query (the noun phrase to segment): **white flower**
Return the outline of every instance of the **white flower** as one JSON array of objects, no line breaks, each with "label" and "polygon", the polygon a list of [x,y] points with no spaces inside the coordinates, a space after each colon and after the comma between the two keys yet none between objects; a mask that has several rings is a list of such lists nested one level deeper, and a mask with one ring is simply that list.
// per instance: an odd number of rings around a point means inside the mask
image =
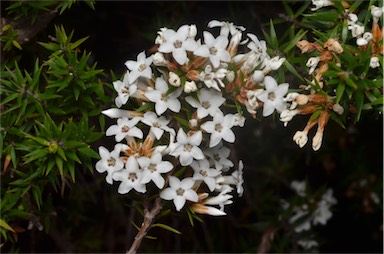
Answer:
[{"label": "white flower", "polygon": [[293,139],[296,143],[301,148],[306,144],[308,140],[308,135],[307,137],[308,132],[306,131],[297,131],[293,137]]},{"label": "white flower", "polygon": [[309,230],[311,227],[310,219],[310,215],[306,204],[301,207],[302,208],[296,207],[292,210],[296,213],[289,219],[289,223],[295,225],[294,230],[295,232],[300,233],[300,232]]},{"label": "white flower", "polygon": [[141,120],[142,122],[151,127],[150,129],[154,134],[157,140],[159,140],[162,136],[164,132],[165,131],[169,132],[175,135],[175,131],[171,128],[166,125],[171,121],[167,120],[164,116],[158,117],[157,116],[154,112],[149,111],[147,112],[146,112]]},{"label": "white flower", "polygon": [[169,77],[168,81],[172,86],[179,87],[181,85],[181,81],[179,76],[176,74],[172,72],[169,72]]},{"label": "white flower", "polygon": [[302,239],[298,241],[297,244],[301,246],[305,249],[310,249],[314,247],[317,247],[318,245],[318,243],[314,240],[310,240]]},{"label": "white flower", "polygon": [[198,46],[197,42],[193,39],[189,37],[190,29],[189,25],[183,25],[176,32],[171,29],[167,29],[162,32],[163,41],[160,45],[158,51],[164,53],[172,53],[173,58],[175,59],[178,64],[182,65],[189,61],[188,59],[186,51],[194,51]]},{"label": "white flower", "polygon": [[323,131],[317,131],[315,135],[312,140],[312,147],[314,151],[318,151],[320,148],[322,144],[323,135]]},{"label": "white flower", "polygon": [[277,56],[270,59],[268,55],[264,60],[265,69],[269,71],[271,70],[275,70],[279,69],[284,62],[285,60],[285,58],[281,58]]},{"label": "white flower", "polygon": [[322,200],[318,203],[318,207],[317,208],[314,212],[313,219],[313,224],[315,225],[320,224],[325,225],[327,222],[332,216],[332,212],[330,211],[330,207],[335,204],[337,203],[337,201],[333,196],[333,191],[332,189],[328,189],[322,196]]},{"label": "white flower", "polygon": [[348,26],[348,29],[351,30],[353,38],[354,37],[360,37],[364,32],[364,26],[356,24],[352,24],[351,26]]},{"label": "white flower", "polygon": [[197,34],[197,29],[196,25],[192,24],[194,25],[190,25],[189,28],[188,37],[194,39]]},{"label": "white flower", "polygon": [[306,66],[310,68],[309,73],[310,76],[313,73],[317,66],[320,60],[320,57],[312,57],[310,58],[309,58],[306,64]]},{"label": "white flower", "polygon": [[221,91],[218,85],[218,84],[222,87],[224,87],[225,86],[222,80],[225,76],[226,78],[227,70],[222,68],[215,72],[212,71],[212,67],[211,65],[207,65],[204,71],[200,73],[199,77],[201,81],[203,81],[205,85],[209,88],[213,88],[219,91]]},{"label": "white flower", "polygon": [[186,81],[184,87],[184,91],[185,93],[189,93],[197,91],[198,88],[197,87],[196,83],[193,81]]},{"label": "white flower", "polygon": [[112,109],[103,110],[102,113],[103,114],[111,118],[124,118],[122,117],[132,118],[143,115],[140,113],[138,113],[134,111],[128,110],[119,109],[115,108],[110,108]]},{"label": "white flower", "polygon": [[305,190],[306,192],[306,182],[304,181],[298,182],[300,181],[292,181],[291,184],[291,188],[296,191],[297,194],[301,197],[305,197],[306,195]]},{"label": "white flower", "polygon": [[136,117],[130,120],[126,117],[124,117],[122,118],[117,119],[117,125],[113,125],[109,127],[106,131],[106,136],[110,136],[115,135],[115,139],[118,143],[119,142],[127,136],[136,137],[141,139],[143,137],[143,133],[140,129],[135,126],[140,120],[141,119],[140,117]]},{"label": "white flower", "polygon": [[214,168],[210,168],[210,165],[208,160],[206,159],[205,159],[197,161],[193,161],[190,166],[192,167],[194,171],[193,180],[201,180],[206,183],[206,184],[211,192],[215,190],[216,182],[215,177],[219,175],[220,173],[221,172]]},{"label": "white flower", "polygon": [[201,144],[202,140],[202,132],[200,131],[195,132],[193,135],[189,136],[188,137],[181,127],[177,134],[177,146],[173,152],[172,151],[171,155],[176,157],[179,156],[180,164],[183,166],[187,166],[191,164],[193,160],[194,159],[199,160],[204,159],[204,155],[200,148],[198,146]]},{"label": "white flower", "polygon": [[384,8],[382,7],[380,8],[374,5],[373,4],[370,8],[371,10],[371,14],[373,18],[373,20],[376,24],[381,16],[382,18]]},{"label": "white flower", "polygon": [[230,129],[232,128],[234,123],[233,116],[232,114],[228,114],[224,116],[222,112],[219,111],[215,113],[215,114],[212,121],[208,121],[201,125],[201,129],[211,134],[210,140],[209,147],[213,147],[215,146],[223,139],[228,142],[234,143],[235,139],[235,135],[233,131]]},{"label": "white flower", "polygon": [[256,55],[257,56],[256,61],[265,61],[263,60],[267,57],[266,46],[266,42],[263,40],[259,41],[259,40],[256,35],[248,33],[247,35],[251,40],[250,44],[249,42],[247,46],[247,47],[253,51]]},{"label": "white flower", "polygon": [[168,86],[166,82],[162,77],[158,77],[156,80],[155,85],[155,90],[149,90],[145,92],[145,96],[151,101],[156,103],[155,106],[155,110],[158,115],[162,115],[167,109],[169,109],[174,112],[178,113],[180,111],[181,107],[180,101],[177,98],[181,93],[182,92],[181,88],[176,89],[175,91],[168,95],[166,95],[168,90]]},{"label": "white flower", "polygon": [[168,200],[173,200],[175,206],[177,211],[181,210],[185,204],[187,199],[188,200],[194,202],[198,202],[198,196],[197,194],[192,188],[195,182],[192,178],[188,177],[189,178],[184,178],[181,182],[177,177],[171,176],[169,176],[169,185],[171,186],[165,189],[160,193],[160,197],[163,199]]},{"label": "white flower", "polygon": [[220,61],[226,62],[230,62],[231,58],[229,53],[226,49],[226,48],[228,44],[228,38],[224,36],[220,35],[215,39],[212,34],[206,31],[203,32],[204,40],[204,44],[198,47],[193,53],[198,56],[203,57],[208,57],[214,68],[215,68],[219,67],[220,63]]},{"label": "white flower", "polygon": [[152,56],[146,58],[145,51],[142,51],[137,57],[137,61],[135,61],[129,60],[125,62],[126,67],[130,70],[131,70],[131,72],[128,79],[129,83],[133,83],[136,79],[140,77],[144,77],[150,79],[152,75],[152,71],[151,66],[153,59],[152,61]]},{"label": "white flower", "polygon": [[360,46],[367,45],[373,38],[373,37],[372,33],[368,32],[365,32],[362,37],[359,37],[356,42],[357,45]]},{"label": "white flower", "polygon": [[153,64],[157,66],[167,66],[168,61],[165,59],[163,54],[159,52],[156,52],[153,56]]},{"label": "white flower", "polygon": [[213,162],[214,165],[216,169],[222,171],[226,171],[234,165],[232,161],[228,159],[231,150],[227,147],[225,145],[224,147],[222,142],[219,143],[219,144],[211,148],[204,150],[204,153],[209,157],[211,162]]},{"label": "white flower", "polygon": [[165,181],[161,175],[161,173],[166,173],[172,170],[173,166],[171,162],[167,161],[162,161],[162,157],[160,153],[154,153],[151,158],[143,157],[138,158],[137,160],[140,166],[140,168],[144,170],[142,176],[141,183],[144,184],[149,183],[147,182],[153,181],[160,190],[164,187]]},{"label": "white flower", "polygon": [[350,26],[357,22],[358,21],[358,17],[357,15],[353,13],[348,13],[347,11],[348,15],[348,19],[347,23],[348,21],[348,26]]},{"label": "white flower", "polygon": [[115,181],[121,181],[120,185],[119,186],[118,191],[120,194],[124,194],[128,193],[131,189],[135,189],[137,192],[144,193],[146,192],[146,187],[145,185],[141,183],[142,171],[140,171],[138,163],[135,157],[134,156],[130,156],[127,161],[126,166],[124,169],[116,172],[114,172],[112,176]]},{"label": "white flower", "polygon": [[334,5],[333,1],[329,0],[312,0],[312,4],[316,6],[312,8],[311,7],[311,11],[315,11],[323,7],[332,6]]},{"label": "white flower", "polygon": [[245,121],[246,120],[245,117],[238,113],[236,113],[236,115],[235,113],[233,117],[234,123],[233,121],[233,126],[237,126],[244,127]]},{"label": "white flower", "polygon": [[286,109],[282,111],[280,115],[280,121],[284,122],[284,126],[287,126],[288,122],[292,120],[294,116],[296,116],[299,112],[300,111],[293,109],[295,110]]},{"label": "white flower", "polygon": [[271,115],[275,108],[278,112],[282,112],[287,106],[286,102],[284,102],[283,97],[287,92],[289,87],[290,86],[286,83],[278,85],[274,78],[270,76],[266,76],[264,79],[264,85],[266,89],[266,90],[261,93],[258,97],[260,101],[264,102],[263,111],[263,116],[265,117]]},{"label": "white flower", "polygon": [[256,84],[261,82],[263,81],[265,76],[263,72],[260,70],[255,70],[251,78],[252,82]]},{"label": "white flower", "polygon": [[370,59],[370,67],[372,68],[376,68],[380,66],[380,62],[378,57],[376,56],[372,57]]},{"label": "white flower", "polygon": [[243,194],[244,190],[243,185],[244,181],[243,176],[243,172],[244,166],[242,161],[240,159],[238,166],[238,170],[234,171],[231,176],[235,179],[235,181],[237,192],[240,198]]},{"label": "white flower", "polygon": [[222,96],[221,92],[216,91],[212,90],[202,89],[197,94],[199,101],[198,101],[193,97],[189,96],[184,99],[192,106],[192,107],[197,108],[197,115],[200,120],[208,115],[214,116],[213,115],[218,111],[220,111],[219,107],[224,103],[226,99]]},{"label": "white flower", "polygon": [[220,34],[220,35],[227,36],[229,35],[229,32],[232,36],[234,35],[238,32],[241,31],[245,31],[245,28],[242,26],[237,26],[232,23],[233,22],[229,22],[213,20],[208,23],[208,27],[210,28],[217,27],[221,27]]},{"label": "white flower", "polygon": [[124,163],[120,158],[120,153],[122,149],[123,145],[121,144],[116,144],[114,150],[110,152],[105,148],[102,146],[99,147],[99,152],[101,159],[96,164],[96,169],[99,173],[103,173],[107,170],[106,182],[110,184],[114,183],[113,182],[112,177],[113,172],[123,169],[124,165]]},{"label": "white flower", "polygon": [[130,95],[134,94],[137,90],[137,85],[133,83],[134,84],[130,84],[128,80],[129,80],[129,73],[128,70],[124,76],[123,81],[123,82],[119,80],[114,82],[113,83],[114,89],[118,92],[118,96],[115,98],[115,102],[116,106],[120,108],[122,105],[126,104],[130,96]]}]

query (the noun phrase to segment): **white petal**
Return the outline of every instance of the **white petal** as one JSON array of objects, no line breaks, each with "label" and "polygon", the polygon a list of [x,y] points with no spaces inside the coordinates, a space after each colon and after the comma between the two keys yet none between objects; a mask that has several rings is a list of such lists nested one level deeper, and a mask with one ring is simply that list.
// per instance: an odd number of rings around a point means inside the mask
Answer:
[{"label": "white petal", "polygon": [[214,133],[215,131],[215,123],[212,121],[209,121],[205,122],[205,123],[201,125],[201,129],[202,129],[209,133]]},{"label": "white petal", "polygon": [[274,110],[275,109],[273,105],[270,101],[266,101],[264,104],[263,109],[263,115],[264,117],[268,116],[272,114]]},{"label": "white petal", "polygon": [[278,97],[282,97],[288,92],[289,84],[287,83],[283,83],[278,86],[274,92],[275,96]]},{"label": "white petal", "polygon": [[176,196],[173,201],[177,211],[180,211],[183,206],[184,206],[186,201],[185,197],[177,195]]},{"label": "white petal", "polygon": [[175,190],[171,188],[167,188],[165,189],[160,193],[160,197],[165,200],[170,200],[174,199],[176,195],[177,195]]},{"label": "white petal", "polygon": [[187,189],[184,193],[185,200],[186,199],[190,201],[196,202],[198,201],[198,197],[197,193],[194,190],[190,189],[188,191]]},{"label": "white petal", "polygon": [[115,135],[120,132],[120,127],[117,125],[113,125],[109,127],[106,131],[106,136],[110,136]]},{"label": "white petal", "polygon": [[277,82],[276,81],[273,77],[269,76],[266,76],[264,79],[264,84],[266,88],[267,91],[273,91],[275,90],[277,86]]},{"label": "white petal", "polygon": [[126,194],[127,193],[132,189],[132,185],[127,181],[123,181],[119,186],[118,191],[118,193],[122,194]]},{"label": "white petal", "polygon": [[200,145],[200,144],[202,140],[202,132],[200,131],[198,131],[194,133],[190,138],[190,144],[196,146]]},{"label": "white petal", "polygon": [[210,54],[208,47],[205,45],[203,45],[199,47],[193,52],[194,54],[194,55],[202,57],[208,57]]},{"label": "white petal", "polygon": [[174,59],[175,59],[178,64],[182,65],[186,63],[188,59],[187,56],[186,52],[184,48],[177,48],[172,51],[172,55]]},{"label": "white petal", "polygon": [[235,141],[235,136],[234,132],[230,129],[228,129],[224,132],[226,133],[223,133],[222,138],[226,141],[232,143]]},{"label": "white petal", "polygon": [[210,138],[210,142],[209,147],[211,147],[211,148],[216,146],[222,139],[221,135],[216,132],[212,133],[212,134]]}]

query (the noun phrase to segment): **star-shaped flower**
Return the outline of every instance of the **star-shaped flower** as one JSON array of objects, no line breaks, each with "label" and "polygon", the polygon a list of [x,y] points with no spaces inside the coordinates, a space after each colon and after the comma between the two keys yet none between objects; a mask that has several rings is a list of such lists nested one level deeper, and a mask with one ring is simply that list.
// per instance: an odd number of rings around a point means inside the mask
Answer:
[{"label": "star-shaped flower", "polygon": [[264,85],[266,90],[259,94],[257,98],[261,101],[264,102],[263,111],[263,116],[265,117],[271,115],[275,109],[279,112],[281,112],[286,109],[287,105],[285,101],[283,100],[283,96],[287,93],[289,86],[287,83],[282,84],[278,85],[274,78],[270,76],[266,76],[264,79]]},{"label": "star-shaped flower", "polygon": [[112,178],[112,174],[116,171],[123,169],[124,165],[124,163],[120,158],[120,153],[122,149],[123,144],[116,144],[114,150],[110,152],[104,147],[102,146],[99,147],[99,152],[101,159],[96,164],[96,169],[99,173],[103,173],[107,170],[106,182],[110,184],[114,183],[113,182]]},{"label": "star-shaped flower", "polygon": [[124,194],[128,193],[131,189],[135,189],[137,192],[144,193],[146,192],[146,187],[145,185],[141,183],[142,173],[142,172],[139,168],[138,162],[134,156],[130,156],[127,161],[126,163],[126,167],[122,170],[115,172],[112,176],[115,181],[121,181],[120,185],[119,186],[118,191],[120,194]]},{"label": "star-shaped flower", "polygon": [[150,79],[152,75],[152,71],[151,66],[153,59],[152,61],[152,56],[146,58],[145,51],[142,51],[137,57],[137,61],[135,61],[129,60],[125,62],[126,67],[130,70],[131,70],[131,72],[128,79],[129,83],[133,83],[135,81],[140,77],[144,77]]},{"label": "star-shaped flower", "polygon": [[172,53],[173,58],[175,59],[178,64],[183,65],[188,61],[188,59],[186,51],[194,51],[198,46],[197,42],[193,39],[189,37],[190,27],[187,25],[183,25],[176,32],[171,29],[167,29],[162,32],[162,38],[163,40],[159,47],[158,51],[164,53]]},{"label": "star-shaped flower", "polygon": [[122,105],[126,104],[130,96],[136,92],[137,90],[137,86],[135,83],[131,84],[129,82],[129,74],[128,70],[124,76],[123,81],[118,80],[112,83],[115,89],[118,93],[118,95],[115,99],[115,102],[116,106],[120,108]]},{"label": "star-shaped flower", "polygon": [[162,161],[162,157],[160,153],[154,153],[151,158],[145,157],[141,157],[137,159],[138,162],[140,166],[140,168],[144,170],[143,173],[141,181],[142,184],[145,184],[151,181],[153,181],[160,190],[164,187],[165,181],[161,175],[161,173],[166,173],[172,170],[173,166],[169,161]]},{"label": "star-shaped flower", "polygon": [[141,120],[142,122],[151,127],[150,129],[154,134],[157,140],[159,140],[162,136],[164,132],[165,131],[169,132],[174,135],[175,135],[175,131],[171,128],[166,125],[171,121],[167,120],[164,116],[158,117],[154,112],[150,111],[149,111],[147,112],[146,112]]},{"label": "star-shaped flower", "polygon": [[207,65],[204,71],[200,73],[199,77],[201,81],[203,81],[205,85],[209,88],[213,88],[219,91],[221,91],[218,85],[219,83],[220,87],[224,87],[225,86],[222,80],[226,75],[227,74],[227,70],[222,68],[223,69],[220,69],[215,72],[212,71],[212,67],[211,65]]},{"label": "star-shaped flower", "polygon": [[215,190],[216,182],[215,177],[219,175],[220,171],[214,168],[211,168],[208,160],[206,159],[205,159],[197,161],[193,161],[190,166],[192,167],[194,171],[193,180],[201,180],[206,183],[206,184],[211,192]]},{"label": "star-shaped flower", "polygon": [[182,90],[181,88],[176,89],[175,91],[167,95],[168,89],[169,89],[167,84],[165,80],[161,77],[160,77],[156,79],[155,85],[155,89],[145,91],[145,95],[150,101],[155,102],[155,109],[156,113],[160,116],[162,114],[168,109],[169,109],[174,112],[178,113],[180,111],[181,107],[180,101],[176,98],[181,94]]},{"label": "star-shaped flower", "polygon": [[234,143],[235,139],[235,135],[231,129],[233,127],[234,119],[233,121],[233,116],[232,114],[228,114],[224,116],[223,113],[218,111],[215,114],[212,121],[208,121],[201,125],[201,129],[205,130],[206,132],[211,133],[209,147],[213,147],[215,146],[223,139],[228,142]]},{"label": "star-shaped flower", "polygon": [[201,144],[202,140],[202,132],[198,131],[193,134],[189,136],[184,132],[182,128],[180,128],[177,134],[177,142],[176,144],[177,146],[173,152],[171,152],[171,155],[176,157],[179,156],[180,164],[183,166],[187,166],[191,164],[193,160],[193,159],[198,160],[204,159],[205,158],[203,153],[199,147],[197,147]]},{"label": "star-shaped flower", "polygon": [[177,211],[181,210],[185,204],[187,199],[188,200],[194,202],[198,202],[198,196],[197,194],[192,188],[195,182],[192,178],[188,177],[189,178],[185,178],[181,181],[177,177],[171,176],[169,176],[169,185],[171,186],[165,189],[160,193],[160,197],[163,199],[168,200],[173,200],[175,206]]},{"label": "star-shaped flower", "polygon": [[209,157],[211,162],[215,165],[216,170],[226,171],[234,165],[232,161],[228,159],[231,150],[228,147],[224,146],[222,142],[218,142],[220,143],[211,148],[204,150],[204,154],[205,154]]},{"label": "star-shaped flower", "polygon": [[218,111],[220,111],[219,107],[225,102],[225,98],[222,95],[222,93],[214,90],[201,89],[197,94],[198,98],[198,102],[194,97],[189,96],[184,99],[192,106],[192,107],[197,108],[197,115],[200,120],[208,115],[214,116],[213,115]]},{"label": "star-shaped flower", "polygon": [[193,53],[198,56],[203,57],[209,58],[209,59],[213,66],[215,68],[219,67],[220,63],[220,61],[226,62],[230,62],[231,58],[229,53],[226,49],[227,46],[229,42],[227,37],[222,35],[221,35],[216,38],[214,38],[212,34],[206,31],[203,32],[204,40],[204,44],[198,47]]},{"label": "star-shaped flower", "polygon": [[135,126],[140,120],[142,118],[138,117],[133,118],[130,120],[126,117],[124,117],[122,118],[117,119],[117,125],[113,125],[109,127],[106,131],[106,135],[109,136],[115,135],[115,139],[118,143],[119,142],[127,136],[136,137],[141,139],[143,137],[143,133],[140,129]]}]

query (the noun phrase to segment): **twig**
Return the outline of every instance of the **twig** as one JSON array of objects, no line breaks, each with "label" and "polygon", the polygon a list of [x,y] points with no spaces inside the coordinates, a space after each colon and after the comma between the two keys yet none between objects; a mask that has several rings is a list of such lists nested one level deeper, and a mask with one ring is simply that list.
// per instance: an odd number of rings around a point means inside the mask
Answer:
[{"label": "twig", "polygon": [[151,226],[155,217],[158,215],[162,208],[161,199],[160,197],[157,197],[151,210],[148,210],[146,207],[144,210],[144,219],[139,231],[136,236],[135,239],[130,248],[126,253],[129,254],[135,254],[140,246],[143,239],[147,234],[147,233]]},{"label": "twig", "polygon": [[273,241],[275,234],[278,229],[277,227],[270,227],[268,228],[267,228],[262,237],[262,240],[259,246],[257,253],[259,254],[263,254],[269,252],[271,247],[271,242]]}]

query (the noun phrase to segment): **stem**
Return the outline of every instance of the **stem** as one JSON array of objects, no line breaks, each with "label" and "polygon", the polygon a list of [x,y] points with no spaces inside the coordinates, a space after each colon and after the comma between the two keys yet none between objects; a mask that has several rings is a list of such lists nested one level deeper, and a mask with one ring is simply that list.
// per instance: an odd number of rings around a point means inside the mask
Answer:
[{"label": "stem", "polygon": [[157,197],[153,206],[151,210],[148,210],[146,207],[144,210],[144,219],[141,226],[139,231],[135,237],[135,239],[130,248],[126,253],[127,254],[135,254],[137,250],[140,246],[143,239],[147,234],[147,233],[151,226],[155,217],[158,215],[161,210],[162,206],[160,197]]}]

